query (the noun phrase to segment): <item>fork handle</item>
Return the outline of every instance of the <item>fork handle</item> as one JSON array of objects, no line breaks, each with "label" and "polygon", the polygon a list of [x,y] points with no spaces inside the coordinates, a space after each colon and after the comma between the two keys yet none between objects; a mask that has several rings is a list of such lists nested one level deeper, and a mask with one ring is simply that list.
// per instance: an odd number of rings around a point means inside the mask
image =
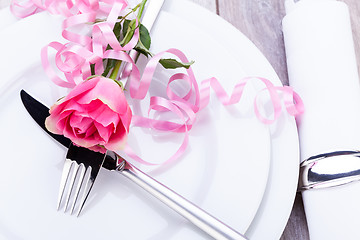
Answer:
[{"label": "fork handle", "polygon": [[231,239],[242,240],[247,238],[211,215],[195,205],[186,199],[167,187],[127,162],[124,168],[118,170],[120,173],[144,189],[181,215],[202,230],[211,236],[216,239]]}]

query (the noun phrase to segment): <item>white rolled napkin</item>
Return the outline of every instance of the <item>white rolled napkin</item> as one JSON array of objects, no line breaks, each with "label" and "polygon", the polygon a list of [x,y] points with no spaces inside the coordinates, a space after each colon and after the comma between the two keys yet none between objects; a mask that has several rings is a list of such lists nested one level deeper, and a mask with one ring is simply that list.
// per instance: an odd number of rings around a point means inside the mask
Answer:
[{"label": "white rolled napkin", "polygon": [[[350,20],[348,8],[345,3],[334,0],[301,0],[295,3],[294,0],[286,0],[286,7],[287,13],[283,20],[283,29],[288,69],[289,83],[302,98],[305,106],[305,113],[297,119],[299,132],[301,159],[303,161],[310,157],[335,151],[347,151],[360,149],[360,93],[359,80]],[[304,205],[311,239],[316,240],[347,239],[360,239],[360,181],[331,188],[307,190],[303,192]]]}]

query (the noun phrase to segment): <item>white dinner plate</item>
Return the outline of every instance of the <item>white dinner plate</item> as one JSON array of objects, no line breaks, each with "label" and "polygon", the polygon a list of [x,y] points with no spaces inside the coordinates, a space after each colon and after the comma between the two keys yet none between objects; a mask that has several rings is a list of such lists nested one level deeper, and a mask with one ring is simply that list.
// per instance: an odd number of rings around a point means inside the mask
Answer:
[{"label": "white dinner plate", "polygon": [[[278,239],[290,213],[296,187],[297,176],[298,146],[294,119],[283,114],[277,123],[271,126],[271,165],[265,195],[258,209],[266,181],[270,154],[267,128],[255,120],[249,103],[254,91],[250,88],[243,104],[238,105],[236,110],[222,107],[213,96],[210,106],[199,115],[198,121],[191,134],[190,146],[185,156],[179,163],[164,171],[149,171],[155,177],[242,232],[251,224],[246,234],[252,239]],[[17,129],[18,133],[26,130],[27,134],[20,142],[13,131],[13,141],[18,141],[22,146],[15,145],[8,137],[2,145],[14,150],[22,149],[21,153],[27,155],[29,167],[46,176],[46,195],[34,196],[37,209],[30,209],[42,212],[53,224],[49,227],[49,231],[72,225],[71,230],[76,237],[75,224],[81,229],[95,217],[101,222],[103,218],[103,212],[107,212],[106,220],[127,231],[121,231],[124,238],[130,234],[132,239],[197,239],[206,237],[154,200],[123,179],[103,171],[100,175],[92,194],[95,195],[80,220],[74,222],[71,218],[53,213],[64,150],[55,144],[32,123],[21,109],[16,93],[21,88],[25,88],[48,104],[52,104],[61,93],[43,74],[36,57],[36,51],[47,42],[51,41],[59,30],[58,19],[43,14],[21,21],[23,25],[33,26],[38,23],[39,31],[44,27],[57,26],[32,42],[36,47],[30,49],[20,41],[11,41],[10,45],[20,43],[14,53],[22,53],[23,59],[14,58],[18,64],[10,70],[5,72],[5,79],[12,80],[10,85],[3,84],[2,89],[8,89],[0,101],[12,103],[0,110],[5,113],[14,114],[13,109],[20,109],[16,114],[18,122],[9,117],[1,126],[6,126],[4,130],[12,129],[9,125],[17,126],[22,123],[23,130]],[[159,51],[171,47],[177,47],[185,51],[191,59],[197,60],[193,68],[199,80],[212,76],[217,76],[228,89],[232,88],[234,81],[243,76],[253,75],[267,77],[279,86],[280,82],[267,61],[251,42],[233,27],[220,18],[196,5],[185,1],[167,1],[165,5],[153,32],[153,51]],[[139,149],[145,157],[151,154],[152,149],[169,143],[165,136],[157,137],[134,128],[130,142],[138,145]],[[26,194],[32,182],[25,184],[20,179],[25,180],[30,174],[17,170],[17,185],[23,192],[15,192],[10,183],[0,191],[14,193],[7,198],[14,208],[19,204],[12,198],[32,194]],[[29,238],[40,231],[30,227],[26,230],[14,229],[6,214],[0,221],[0,232],[9,237],[24,234]],[[226,194],[234,194],[234,206],[228,198],[220,199],[226,189],[232,190]],[[32,164],[30,159],[39,161],[41,155],[42,166],[52,170],[45,171]],[[226,171],[237,168],[237,180]],[[158,91],[161,81],[155,81],[152,91]],[[157,79],[163,79],[166,73],[157,70]],[[7,34],[16,34],[16,27],[7,29]],[[189,19],[198,19],[190,22],[182,17],[185,10]],[[113,230],[101,232],[104,236],[111,236]],[[28,221],[32,216],[25,211],[24,221]],[[36,144],[27,146],[31,138],[36,138]],[[8,179],[11,172],[7,169],[3,178]],[[210,50],[214,56],[214,60],[207,58]],[[219,126],[234,124],[233,128],[224,128]],[[11,169],[19,166],[6,162]],[[8,66],[10,61],[4,61],[1,66]],[[56,236],[60,238],[69,236],[65,234]],[[15,209],[8,208],[8,215]],[[160,34],[165,28],[168,34]],[[234,136],[234,128],[240,134]],[[90,231],[93,237],[99,233]],[[227,34],[229,38],[222,38],[223,34]],[[173,141],[180,141],[175,137],[171,137]],[[43,188],[38,194],[45,194]],[[208,133],[209,125],[213,132]],[[114,232],[120,230],[114,226]],[[257,210],[255,219],[251,222]],[[138,216],[141,212],[145,216]]]},{"label": "white dinner plate", "polygon": [[[5,138],[1,143],[8,154],[2,156],[13,161],[5,161],[1,174],[1,182],[14,178],[19,180],[10,184],[2,185],[1,189],[4,193],[2,215],[3,229],[27,239],[49,239],[54,233],[58,233],[52,239],[64,239],[69,237],[94,239],[99,233],[98,227],[104,229],[112,222],[122,221],[121,227],[127,229],[121,236],[126,239],[201,239],[207,236],[151,198],[125,179],[105,171],[101,172],[92,193],[92,197],[81,217],[75,220],[55,211],[54,206],[65,151],[51,140],[31,119],[21,105],[18,92],[22,87],[49,106],[66,93],[53,84],[44,74],[39,61],[39,51],[45,40],[59,38],[60,18],[55,18],[45,12],[12,25],[1,32],[6,40],[1,51],[8,54],[0,64],[6,67],[3,71],[5,77],[1,105],[1,111],[4,116],[0,121]],[[177,162],[168,166],[152,168],[134,163],[157,179],[241,232],[245,232],[253,219],[261,202],[266,185],[270,161],[270,141],[268,127],[259,122],[254,115],[252,107],[255,91],[250,84],[242,102],[236,107],[224,108],[216,98],[212,100],[209,107],[199,113],[197,122],[190,133],[190,145],[182,158]],[[207,47],[217,43],[207,37],[207,46],[200,42],[195,43],[183,33],[190,33],[196,40],[206,36],[204,32],[185,24],[177,17],[165,11],[160,14],[153,31],[152,51],[157,52],[173,47],[185,50],[190,59],[196,59],[195,73],[200,80],[210,76],[206,69],[214,69],[213,73],[224,79],[231,79],[235,69],[238,77],[246,75],[224,48],[217,57],[231,60],[226,71],[206,56]],[[138,154],[150,161],[166,160],[180,145],[184,134],[164,134],[133,127],[129,136],[129,144]],[[150,90],[151,94],[164,95],[166,87],[165,82],[170,76],[168,71],[158,68]],[[140,101],[140,109],[137,101],[130,101],[134,112],[146,114],[149,98]],[[104,239],[114,238],[119,233],[117,228],[101,233]],[[19,204],[25,196],[34,196],[27,200],[27,204]],[[20,35],[28,35],[24,46]],[[22,153],[16,157],[12,156],[14,152],[19,151],[19,145]],[[228,82],[223,85],[229,89],[234,83]],[[46,229],[35,229],[40,225],[47,225]],[[29,222],[27,228],[16,228]],[[63,232],[62,227],[73,230]],[[176,90],[181,91],[185,87],[179,86]],[[27,154],[27,159],[23,158],[22,154]],[[17,170],[19,162],[22,168]],[[29,220],[36,215],[36,220]]]}]

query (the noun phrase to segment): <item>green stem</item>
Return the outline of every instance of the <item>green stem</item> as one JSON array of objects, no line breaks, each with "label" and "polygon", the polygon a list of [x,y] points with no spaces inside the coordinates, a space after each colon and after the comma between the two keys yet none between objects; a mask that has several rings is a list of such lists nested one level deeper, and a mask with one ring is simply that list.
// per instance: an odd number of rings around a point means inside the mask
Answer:
[{"label": "green stem", "polygon": [[143,11],[145,7],[147,0],[143,0],[140,5],[139,11],[138,12],[138,16],[137,16],[139,20],[140,20],[143,13]]},{"label": "green stem", "polygon": [[[111,79],[116,80],[118,79],[116,79],[119,73],[122,61],[121,60],[117,60],[116,64],[111,73],[109,77]],[[144,0],[135,8],[139,7],[138,14],[137,16],[139,20],[141,19],[147,0]]]},{"label": "green stem", "polygon": [[121,60],[117,60],[116,64],[113,69],[109,77],[111,79],[116,80],[117,77],[119,72],[122,61]]}]

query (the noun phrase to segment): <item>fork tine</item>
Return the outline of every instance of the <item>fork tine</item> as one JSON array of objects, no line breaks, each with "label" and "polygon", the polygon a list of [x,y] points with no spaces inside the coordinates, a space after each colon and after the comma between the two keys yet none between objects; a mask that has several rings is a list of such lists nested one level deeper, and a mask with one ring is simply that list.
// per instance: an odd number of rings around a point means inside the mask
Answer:
[{"label": "fork tine", "polygon": [[86,183],[84,192],[83,193],[82,198],[81,200],[79,209],[77,213],[77,217],[79,216],[83,208],[91,190],[93,186],[97,173],[96,174],[94,178],[93,173],[94,172],[91,166],[90,165],[88,169],[92,172],[91,173],[89,177],[89,178]]},{"label": "fork tine", "polygon": [[[106,153],[95,152],[83,147],[79,147],[73,144],[70,144],[65,161],[60,187],[60,190],[58,204],[58,209],[60,208],[64,195],[65,187],[67,193],[65,205],[64,212],[68,209],[69,203],[72,202],[70,213],[71,215],[79,205],[77,215],[78,217],[82,210],[92,188],[96,178],[103,163],[105,159]],[[80,203],[78,203],[78,199],[81,197]],[[90,171],[89,175],[87,173]]]},{"label": "fork tine", "polygon": [[64,212],[66,212],[69,201],[73,191],[72,191],[74,186],[76,177],[78,173],[79,168],[79,164],[74,163],[72,168],[72,174],[68,185],[69,185],[66,198],[64,209]]},{"label": "fork tine", "polygon": [[74,210],[76,204],[80,191],[81,187],[83,184],[85,176],[86,170],[85,166],[83,165],[85,164],[80,164],[80,168],[79,166],[80,171],[78,183],[75,191],[75,195],[74,200],[71,207],[71,211],[70,214],[72,214]]},{"label": "fork tine", "polygon": [[71,167],[73,163],[74,162],[68,159],[65,159],[63,170],[61,178],[59,192],[57,206],[57,210],[59,210],[61,203],[61,202],[64,192],[66,184],[67,181],[71,171]]}]

